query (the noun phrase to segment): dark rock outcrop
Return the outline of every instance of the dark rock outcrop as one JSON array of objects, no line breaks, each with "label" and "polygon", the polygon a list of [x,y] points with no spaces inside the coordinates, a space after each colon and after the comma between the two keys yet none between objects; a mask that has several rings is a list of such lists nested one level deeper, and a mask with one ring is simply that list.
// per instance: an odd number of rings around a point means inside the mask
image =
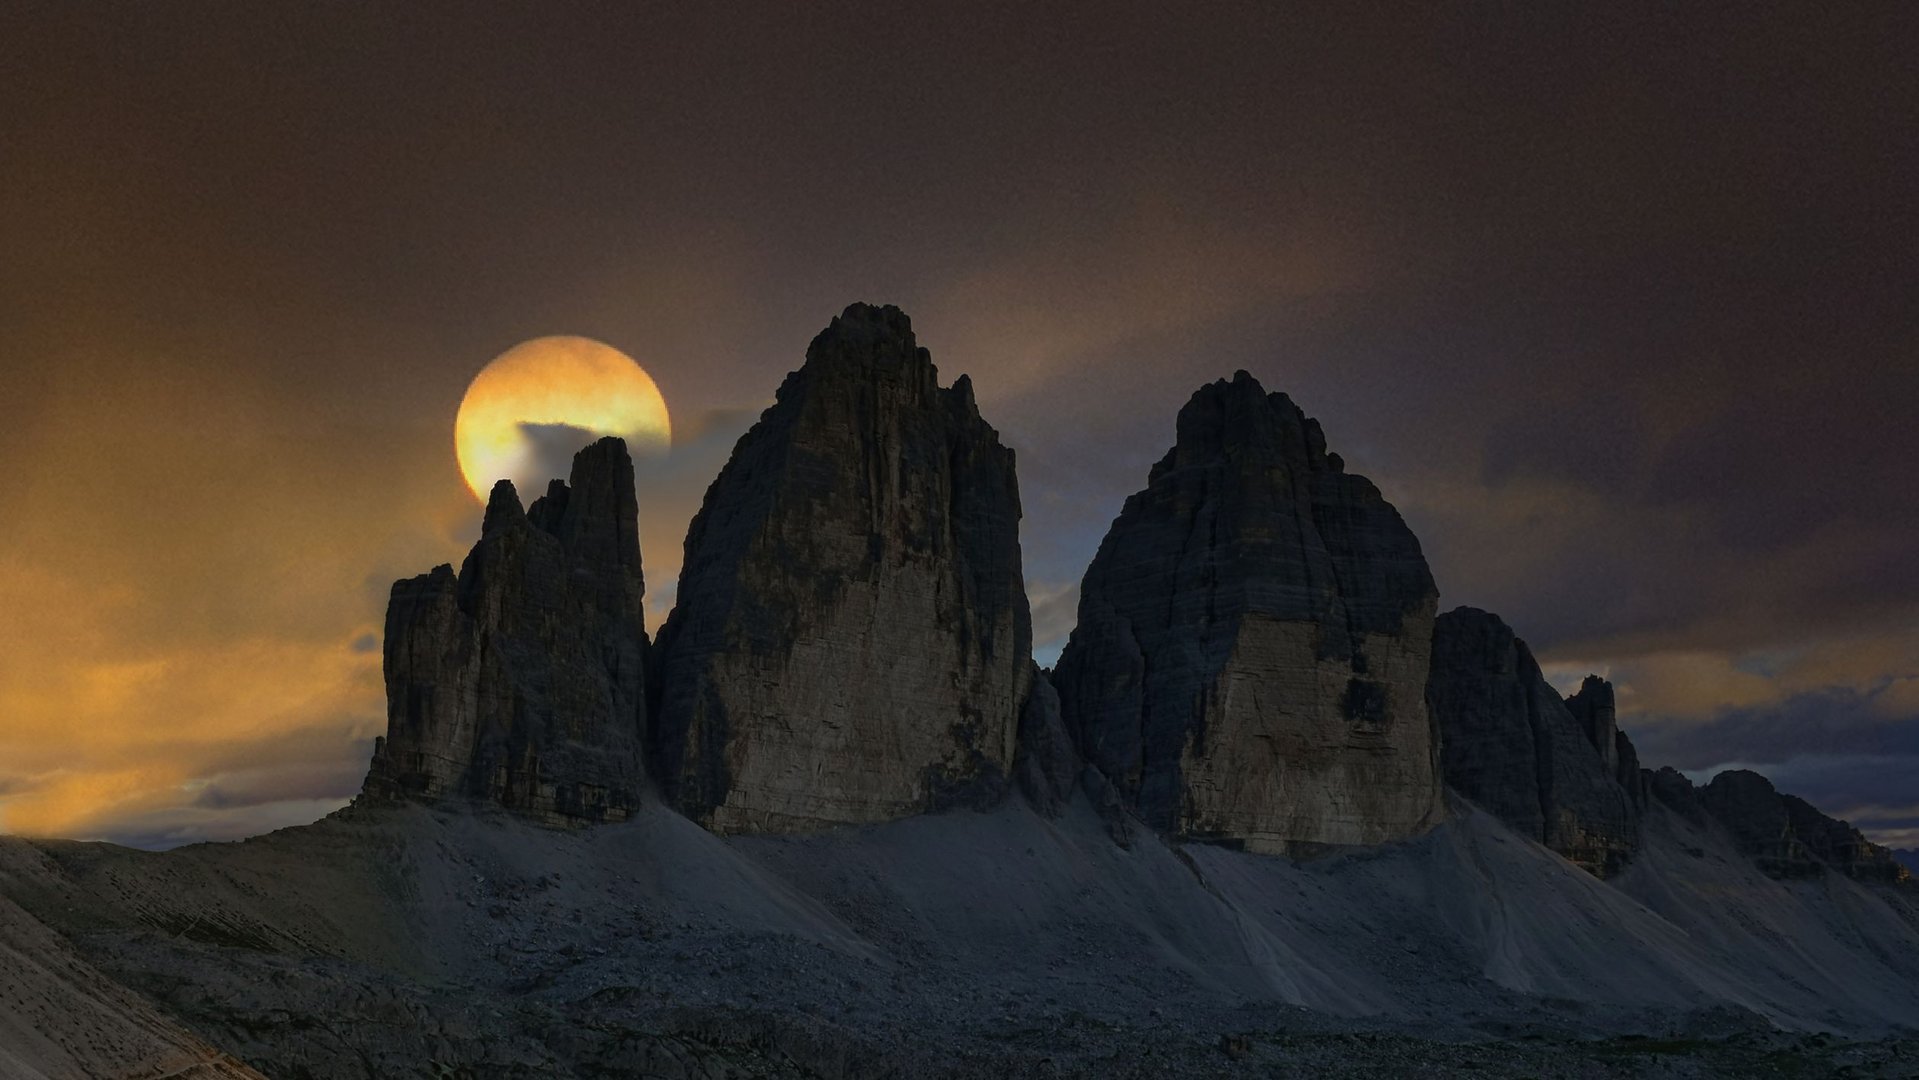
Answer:
[{"label": "dark rock outcrop", "polygon": [[1608,768],[1616,771],[1618,762],[1616,706],[1615,694],[1610,682],[1596,675],[1589,675],[1583,680],[1579,691],[1563,700],[1566,707]]},{"label": "dark rock outcrop", "polygon": [[1694,823],[1703,823],[1706,819],[1706,811],[1696,787],[1686,776],[1670,766],[1663,766],[1645,773],[1646,787],[1651,799]]},{"label": "dark rock outcrop", "polygon": [[1651,802],[1650,773],[1642,767],[1635,746],[1624,732],[1615,733],[1615,781],[1626,791],[1635,813],[1643,815]]},{"label": "dark rock outcrop", "polygon": [[1066,722],[1086,760],[1100,770],[1144,821],[1160,830],[1272,852],[1382,842],[1420,833],[1443,814],[1433,728],[1424,695],[1437,590],[1414,536],[1373,484],[1327,453],[1322,429],[1283,394],[1268,394],[1245,371],[1200,389],[1179,413],[1176,444],[1151,471],[1146,488],[1128,499],[1084,578],[1077,625],[1054,673]]},{"label": "dark rock outcrop", "polygon": [[502,805],[553,823],[619,820],[629,815],[640,795],[645,714],[643,583],[632,466],[623,442],[609,437],[578,452],[569,482],[553,481],[547,493],[524,512],[511,483],[501,480],[491,492],[480,538],[456,576],[449,565],[393,585],[386,620],[384,666],[388,700],[388,732],[376,745],[364,792],[371,798],[468,798]]},{"label": "dark rock outcrop", "polygon": [[1848,822],[1829,817],[1806,801],[1795,796],[1782,794],[1780,798],[1784,805],[1792,831],[1812,856],[1828,866],[1856,880],[1886,883],[1901,881],[1909,876],[1904,866],[1892,851],[1870,842]]},{"label": "dark rock outcrop", "polygon": [[1602,878],[1619,870],[1639,844],[1639,824],[1634,792],[1639,790],[1635,753],[1624,747],[1635,762],[1631,790],[1618,781],[1621,748],[1614,721],[1612,689],[1603,680],[1589,679],[1573,702],[1562,699],[1545,679],[1529,649],[1499,617],[1475,608],[1460,608],[1438,617],[1434,635],[1430,694],[1440,731],[1441,757],[1446,783],[1510,825]]},{"label": "dark rock outcrop", "polygon": [[899,309],[855,304],[812,341],[805,364],[780,386],[776,402],[740,440],[690,526],[675,608],[661,632],[656,750],[663,779],[684,811],[717,831],[784,831],[889,819],[943,806],[994,801],[1003,794],[1023,707],[1035,673],[1018,538],[1020,508],[1012,453],[979,415],[967,378],[940,389],[934,366]]},{"label": "dark rock outcrop", "polygon": [[1624,732],[1618,729],[1615,691],[1611,683],[1598,675],[1588,675],[1577,692],[1563,702],[1621,788],[1626,791],[1635,811],[1644,812],[1648,799],[1647,780],[1642,771],[1636,749]]},{"label": "dark rock outcrop", "polygon": [[1777,878],[1811,878],[1832,870],[1866,882],[1895,883],[1909,879],[1908,872],[1891,851],[1868,841],[1848,823],[1828,817],[1800,798],[1779,793],[1766,777],[1748,770],[1727,770],[1697,790],[1700,805],[1735,838],[1742,850],[1768,875]]},{"label": "dark rock outcrop", "polygon": [[1071,798],[1083,766],[1062,720],[1058,695],[1046,674],[1040,673],[1035,678],[1019,722],[1015,758],[1015,780],[1021,792],[1034,807],[1049,816],[1057,816]]},{"label": "dark rock outcrop", "polygon": [[1785,803],[1767,777],[1748,770],[1727,770],[1699,789],[1700,802],[1707,812],[1734,836],[1740,847],[1767,875],[1779,878],[1814,877],[1824,871],[1795,831]]}]

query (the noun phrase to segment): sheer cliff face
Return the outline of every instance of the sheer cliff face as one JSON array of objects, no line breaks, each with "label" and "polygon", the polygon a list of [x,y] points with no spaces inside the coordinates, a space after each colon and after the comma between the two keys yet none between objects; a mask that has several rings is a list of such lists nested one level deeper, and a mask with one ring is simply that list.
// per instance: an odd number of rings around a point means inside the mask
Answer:
[{"label": "sheer cliff face", "polygon": [[1283,394],[1269,394],[1242,372],[1199,390],[1179,414],[1176,443],[1115,520],[1083,582],[1078,624],[1054,674],[1065,720],[1086,759],[1107,775],[1145,821],[1163,830],[1273,853],[1325,845],[1375,844],[1416,834],[1440,818],[1435,737],[1425,694],[1437,591],[1413,534],[1373,485],[1326,452],[1322,431]]},{"label": "sheer cliff face", "polygon": [[456,576],[448,565],[394,585],[387,614],[384,663],[388,697],[388,734],[377,743],[365,790],[372,797],[467,798],[496,803],[553,823],[619,820],[629,815],[640,795],[645,698],[643,589],[632,466],[623,442],[607,438],[578,453],[569,483],[556,482],[524,512],[511,484],[502,480],[491,493],[481,537]]},{"label": "sheer cliff face", "polygon": [[661,632],[657,750],[662,775],[682,809],[717,831],[788,831],[890,819],[944,805],[998,798],[1009,770],[1020,716],[1034,673],[1018,540],[1019,506],[1013,456],[979,415],[966,377],[945,390],[899,309],[853,305],[813,340],[803,367],[786,378],[775,403],[737,445],[690,527],[675,609]]},{"label": "sheer cliff face", "polygon": [[[1547,682],[1526,645],[1497,615],[1464,607],[1440,616],[1435,629],[1430,698],[1439,725],[1445,783],[1520,831],[1602,878],[1620,870],[1638,845],[1642,783],[1631,744],[1616,731],[1612,690],[1603,680],[1589,679],[1576,697],[1563,701]],[[1629,781],[1622,784],[1622,770],[1631,769]]]}]

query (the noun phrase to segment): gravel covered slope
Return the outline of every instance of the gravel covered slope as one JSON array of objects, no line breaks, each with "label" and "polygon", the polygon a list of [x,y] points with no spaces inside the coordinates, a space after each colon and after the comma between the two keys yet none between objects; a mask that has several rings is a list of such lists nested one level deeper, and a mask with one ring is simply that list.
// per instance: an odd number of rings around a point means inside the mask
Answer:
[{"label": "gravel covered slope", "polygon": [[[258,1074],[193,1035],[148,1002],[89,965],[60,937],[9,899],[0,898],[0,1076],[13,1080],[61,1080],[105,1076],[179,1077],[187,1080],[258,1078]],[[8,861],[35,853],[17,850],[6,851]]]},{"label": "gravel covered slope", "polygon": [[[128,1017],[155,1003],[192,1031],[274,1077],[704,1075],[1382,1075],[1431,1066],[1471,1075],[1708,1075],[1790,1065],[1898,1075],[1919,1020],[1919,919],[1909,893],[1841,880],[1781,884],[1747,871],[1723,838],[1658,814],[1642,859],[1616,882],[1600,882],[1463,803],[1450,823],[1417,841],[1299,863],[1202,845],[1169,846],[1144,833],[1124,848],[1082,801],[1053,822],[1014,805],[800,837],[719,838],[654,805],[630,822],[568,833],[491,815],[407,807],[356,811],[256,840],[152,854],[99,845],[0,841],[0,893],[33,914],[36,956],[65,946],[118,982]],[[0,1029],[5,1053],[33,1045],[16,1027]]]}]

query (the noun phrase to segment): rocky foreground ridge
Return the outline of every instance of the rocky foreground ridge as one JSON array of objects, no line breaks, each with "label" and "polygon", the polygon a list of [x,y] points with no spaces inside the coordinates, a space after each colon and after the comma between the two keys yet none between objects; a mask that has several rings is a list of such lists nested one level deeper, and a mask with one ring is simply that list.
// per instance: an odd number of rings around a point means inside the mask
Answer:
[{"label": "rocky foreground ridge", "polygon": [[1496,615],[1466,607],[1438,616],[1438,591],[1415,536],[1375,486],[1330,451],[1319,423],[1245,372],[1200,388],[1178,413],[1175,442],[1116,518],[1083,582],[1078,624],[1053,673],[1035,669],[1020,554],[1014,454],[981,416],[965,375],[947,387],[898,308],[853,304],[822,331],[715,480],[690,527],[676,604],[654,644],[642,630],[643,579],[630,460],[616,438],[580,452],[570,475],[523,511],[509,482],[494,488],[480,538],[456,576],[448,566],[394,585],[385,640],[390,722],[367,777],[367,799],[477,799],[562,825],[623,819],[650,790],[712,831],[791,833],[999,803],[1015,790],[1049,814],[1085,792],[1124,836],[1126,819],[1173,837],[1292,855],[1410,839],[1442,820],[1447,787],[1589,872],[1611,878],[1632,861],[1651,804],[1722,824],[1767,874],[1901,881],[1906,872],[1888,852],[1753,774],[1731,773],[1698,790],[1676,772],[1645,770],[1617,720],[1611,685],[1595,676],[1565,699],[1549,686],[1525,643]]}]

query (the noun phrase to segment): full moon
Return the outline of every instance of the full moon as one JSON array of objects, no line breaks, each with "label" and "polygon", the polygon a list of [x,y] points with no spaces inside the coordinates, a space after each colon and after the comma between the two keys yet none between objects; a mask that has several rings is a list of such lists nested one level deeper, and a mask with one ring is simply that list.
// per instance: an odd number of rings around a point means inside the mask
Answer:
[{"label": "full moon", "polygon": [[495,357],[472,380],[459,407],[455,424],[455,448],[462,475],[474,496],[484,502],[497,479],[512,479],[524,497],[535,496],[550,474],[564,477],[563,461],[588,441],[610,435],[623,437],[636,458],[668,449],[672,434],[666,404],[653,379],[632,358],[611,346],[583,337],[555,336],[529,340]]}]

